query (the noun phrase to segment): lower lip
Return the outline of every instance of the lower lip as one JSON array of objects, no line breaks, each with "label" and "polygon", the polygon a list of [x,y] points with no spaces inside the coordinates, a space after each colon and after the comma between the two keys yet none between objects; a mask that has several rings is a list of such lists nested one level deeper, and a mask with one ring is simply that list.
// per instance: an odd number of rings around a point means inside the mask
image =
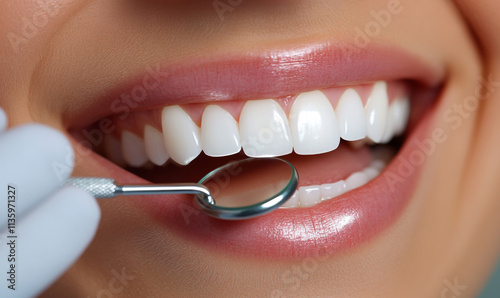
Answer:
[{"label": "lower lip", "polygon": [[407,139],[399,153],[379,176],[366,185],[345,194],[337,198],[306,209],[279,210],[259,218],[239,222],[218,220],[207,216],[195,207],[192,199],[182,195],[170,196],[162,198],[135,199],[130,201],[154,216],[172,232],[215,252],[241,256],[266,257],[274,259],[294,259],[336,253],[356,246],[372,238],[386,229],[401,216],[412,195],[418,180],[421,166],[411,164],[416,152],[425,159],[424,155],[416,144],[415,140],[424,139],[434,113],[430,111],[420,122]]}]

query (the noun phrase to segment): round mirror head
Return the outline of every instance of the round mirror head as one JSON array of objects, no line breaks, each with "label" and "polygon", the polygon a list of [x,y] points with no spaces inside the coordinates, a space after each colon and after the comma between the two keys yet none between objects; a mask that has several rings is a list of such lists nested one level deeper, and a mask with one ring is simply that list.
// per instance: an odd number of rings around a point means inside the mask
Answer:
[{"label": "round mirror head", "polygon": [[297,188],[298,184],[298,175],[292,164],[285,160],[276,158],[249,158],[244,160],[233,162],[225,165],[211,172],[198,182],[209,189],[215,204],[211,203],[203,195],[196,195],[196,202],[203,211],[212,217],[229,220],[237,220],[246,219],[262,215],[272,211],[276,209],[284,203],[293,195]]}]

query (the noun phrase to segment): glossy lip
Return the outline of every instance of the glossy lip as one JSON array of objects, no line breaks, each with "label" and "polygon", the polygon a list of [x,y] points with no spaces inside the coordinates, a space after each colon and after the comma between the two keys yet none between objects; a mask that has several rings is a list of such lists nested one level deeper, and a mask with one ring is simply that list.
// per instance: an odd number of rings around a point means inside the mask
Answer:
[{"label": "glossy lip", "polygon": [[[169,229],[214,252],[241,256],[288,260],[309,257],[322,257],[335,254],[358,245],[367,241],[387,228],[399,218],[412,197],[422,167],[411,164],[410,157],[414,152],[422,152],[415,142],[427,139],[429,128],[435,113],[428,113],[409,137],[400,151],[384,171],[369,183],[334,199],[323,202],[310,208],[277,210],[259,218],[238,222],[230,222],[214,219],[205,215],[197,209],[189,198],[179,196],[173,201],[168,198],[148,201],[144,198],[136,201]],[[404,169],[410,163],[410,168]]]},{"label": "glossy lip", "polygon": [[[409,201],[418,178],[418,167],[393,187],[388,187],[387,173],[396,173],[411,153],[417,149],[412,140],[424,135],[433,113],[429,113],[418,125],[396,157],[382,174],[366,185],[347,193],[340,197],[306,209],[278,210],[263,217],[241,222],[227,222],[208,217],[194,207],[193,200],[183,196],[163,196],[131,199],[122,198],[150,214],[164,224],[167,230],[178,234],[215,251],[240,255],[290,259],[335,252],[355,246],[366,241],[386,228],[400,216]],[[373,46],[356,52],[350,52],[338,46],[327,44],[300,49],[241,56],[230,56],[224,59],[209,59],[205,61],[169,67],[168,76],[162,77],[157,88],[148,93],[148,100],[139,103],[133,109],[150,109],[174,104],[224,100],[274,98],[311,89],[379,80],[411,79],[429,86],[437,86],[442,80],[444,71],[438,67],[432,67],[415,57],[397,49]],[[72,121],[66,122],[72,126],[87,125],[111,114],[117,114],[108,108],[117,99],[116,94],[128,93],[147,78],[147,74],[126,84],[112,93],[78,114],[71,115]],[[95,153],[88,158],[93,158],[120,183],[146,183],[148,182],[116,166]]]},{"label": "glossy lip", "polygon": [[[399,218],[412,197],[422,166],[411,166],[409,173],[401,171],[409,162],[411,154],[422,151],[415,142],[428,139],[429,128],[436,113],[430,110],[413,131],[397,155],[380,175],[367,184],[332,200],[326,201],[310,208],[277,210],[261,217],[244,221],[227,221],[211,218],[196,207],[193,196],[184,195],[122,197],[113,200],[120,200],[120,204],[128,203],[152,216],[165,227],[168,233],[172,233],[212,252],[252,258],[268,258],[274,260],[290,260],[331,255],[352,248],[369,240],[387,228]],[[98,166],[111,177],[124,184],[147,184],[147,181],[117,166],[98,154],[93,153],[87,158],[92,159],[91,163]],[[389,181],[396,181],[391,188]]]}]

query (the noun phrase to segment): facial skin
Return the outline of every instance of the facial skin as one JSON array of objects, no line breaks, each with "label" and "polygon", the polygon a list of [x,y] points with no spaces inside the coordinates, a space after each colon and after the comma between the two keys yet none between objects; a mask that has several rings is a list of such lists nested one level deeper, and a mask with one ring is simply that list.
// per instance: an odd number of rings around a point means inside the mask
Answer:
[{"label": "facial skin", "polygon": [[[115,286],[116,296],[125,297],[150,296],[297,296],[424,297],[453,297],[449,284],[458,283],[464,296],[474,296],[486,280],[500,249],[498,230],[500,159],[497,153],[500,141],[497,129],[500,124],[500,69],[498,29],[500,4],[493,1],[401,1],[403,11],[371,41],[390,46],[396,45],[447,72],[432,127],[445,129],[448,138],[427,159],[414,195],[402,216],[388,229],[367,243],[321,261],[313,272],[300,272],[298,285],[283,282],[283,273],[302,265],[302,261],[262,261],[210,251],[166,230],[162,225],[126,200],[118,202],[101,201],[102,219],[96,238],[81,258],[44,294],[48,297],[69,296],[95,297],[102,290]],[[370,11],[385,9],[390,1],[381,0],[373,1],[244,1],[220,19],[211,1],[44,1],[53,9],[45,21],[40,18],[34,31],[27,31],[26,22],[46,9],[32,1],[4,1],[0,3],[0,91],[0,105],[6,110],[12,126],[28,122],[41,122],[66,131],[64,116],[89,104],[122,80],[158,62],[180,62],[210,54],[238,53],[330,41],[352,41],[356,27],[364,27],[371,19]],[[480,107],[461,117],[461,122],[454,127],[444,121],[444,114],[476,91],[481,76],[494,81],[492,92],[481,98]],[[84,157],[77,154],[75,176],[108,176],[94,161],[82,162]],[[123,270],[131,278],[120,284],[111,284],[114,274]]]}]

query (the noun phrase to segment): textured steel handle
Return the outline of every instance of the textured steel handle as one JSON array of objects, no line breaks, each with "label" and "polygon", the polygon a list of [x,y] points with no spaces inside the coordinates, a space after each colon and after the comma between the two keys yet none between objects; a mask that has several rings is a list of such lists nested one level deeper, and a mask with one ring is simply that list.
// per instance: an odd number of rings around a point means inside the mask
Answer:
[{"label": "textured steel handle", "polygon": [[116,191],[118,187],[115,183],[113,179],[105,178],[85,178],[71,178],[66,181],[65,185],[69,185],[77,187],[85,190],[92,194],[96,198],[111,198],[116,196]]},{"label": "textured steel handle", "polygon": [[65,185],[71,185],[85,190],[92,194],[96,198],[112,198],[121,195],[149,195],[172,194],[194,194],[203,196],[207,203],[211,204],[215,204],[215,203],[209,191],[204,185],[188,183],[168,184],[133,185],[116,185],[113,179],[107,178],[83,177],[76,177],[68,179]]}]

